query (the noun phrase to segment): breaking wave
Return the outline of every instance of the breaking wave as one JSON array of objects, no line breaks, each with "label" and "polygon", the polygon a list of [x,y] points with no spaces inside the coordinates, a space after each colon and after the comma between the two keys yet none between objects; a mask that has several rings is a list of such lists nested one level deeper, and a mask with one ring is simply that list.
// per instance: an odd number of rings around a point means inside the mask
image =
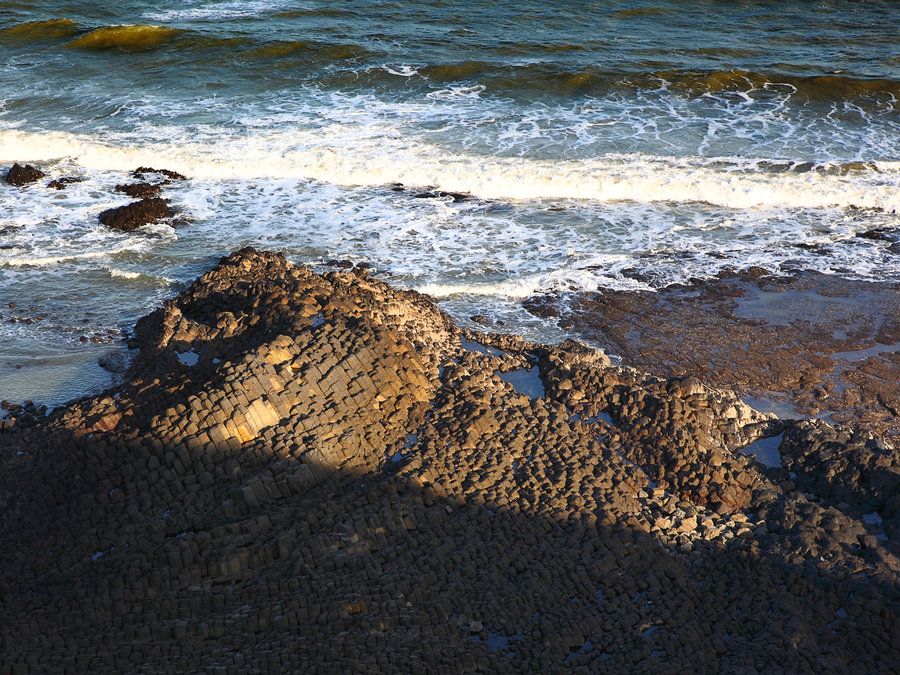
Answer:
[{"label": "breaking wave", "polygon": [[569,200],[660,202],[700,202],[732,208],[816,208],[849,207],[900,213],[900,162],[803,163],[732,158],[664,157],[635,154],[611,155],[581,160],[546,160],[450,154],[438,147],[410,141],[395,131],[372,139],[366,144],[342,127],[335,129],[295,130],[224,139],[204,144],[186,138],[169,143],[155,142],[140,146],[116,145],[90,136],[59,132],[34,133],[11,130],[0,132],[0,158],[27,158],[34,161],[75,160],[86,169],[126,171],[166,156],[169,167],[196,178],[219,179],[283,178],[310,179],[342,186],[384,186],[397,183],[465,193],[490,201]]}]

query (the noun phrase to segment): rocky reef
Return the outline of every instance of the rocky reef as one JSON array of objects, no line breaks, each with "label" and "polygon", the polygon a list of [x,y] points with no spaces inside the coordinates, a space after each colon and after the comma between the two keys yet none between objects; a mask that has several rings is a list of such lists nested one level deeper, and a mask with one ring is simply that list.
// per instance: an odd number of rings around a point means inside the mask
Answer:
[{"label": "rocky reef", "polygon": [[[0,655],[8,668],[161,671],[187,669],[445,672],[600,671],[890,671],[898,661],[898,450],[875,437],[818,421],[791,422],[754,410],[731,393],[710,388],[696,377],[662,378],[611,364],[603,353],[570,341],[554,347],[462,330],[422,295],[395,290],[361,270],[315,273],[274,254],[247,249],[231,254],[176,298],[138,322],[133,342],[139,349],[120,386],[0,434]],[[765,467],[746,446],[774,441],[783,465]]]},{"label": "rocky reef", "polygon": [[698,376],[706,383],[748,396],[786,417],[816,417],[900,440],[900,284],[889,282],[877,283],[806,271],[774,276],[756,267],[682,285],[672,285],[656,292],[608,290],[529,299],[527,308],[540,316],[557,318],[562,326],[599,344],[622,357],[624,363],[665,376]]}]

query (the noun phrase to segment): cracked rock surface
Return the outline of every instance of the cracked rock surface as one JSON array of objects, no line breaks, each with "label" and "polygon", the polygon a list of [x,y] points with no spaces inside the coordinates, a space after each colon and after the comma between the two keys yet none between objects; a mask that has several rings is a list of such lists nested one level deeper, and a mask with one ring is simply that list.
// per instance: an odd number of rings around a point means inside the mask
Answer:
[{"label": "cracked rock surface", "polygon": [[[697,377],[661,378],[611,364],[603,353],[570,341],[554,347],[460,329],[423,295],[395,290],[361,271],[316,274],[273,254],[246,249],[226,257],[182,294],[140,321],[134,334],[140,349],[120,386],[0,434],[0,653],[5,666],[48,669],[168,671],[190,669],[419,672],[628,671],[890,671],[898,660],[898,453],[888,442],[820,422],[786,422],[748,407],[733,394],[709,388]],[[783,466],[767,468],[741,449],[757,440],[779,437]]]},{"label": "cracked rock surface", "polygon": [[725,273],[716,278],[663,288],[655,292],[606,290],[529,299],[526,307],[537,315],[556,318],[563,327],[596,342],[620,356],[626,364],[666,376],[696,375],[707,383],[753,397],[791,417],[816,417],[900,440],[900,285],[890,282],[876,283],[811,272],[772,277],[757,267],[743,272]]}]

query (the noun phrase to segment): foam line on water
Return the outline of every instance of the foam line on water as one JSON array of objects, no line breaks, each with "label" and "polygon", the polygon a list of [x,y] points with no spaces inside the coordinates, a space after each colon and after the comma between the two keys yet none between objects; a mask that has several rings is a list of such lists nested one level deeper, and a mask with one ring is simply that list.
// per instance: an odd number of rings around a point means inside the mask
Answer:
[{"label": "foam line on water", "polygon": [[323,128],[261,133],[248,137],[222,139],[218,142],[150,142],[140,145],[118,144],[90,136],[63,132],[41,133],[11,130],[0,131],[0,161],[23,159],[40,162],[73,159],[87,169],[124,171],[142,164],[151,164],[166,156],[168,166],[194,177],[214,179],[308,178],[343,186],[375,186],[399,183],[416,186],[431,185],[447,191],[465,192],[484,199],[508,201],[537,200],[571,200],[661,202],[702,202],[732,208],[813,208],[848,207],[900,212],[900,175],[895,162],[875,163],[876,170],[848,175],[829,175],[817,171],[797,174],[743,171],[726,161],[724,168],[715,166],[708,158],[669,158],[630,154],[581,160],[545,160],[450,153],[439,147],[406,139],[399,130],[373,129],[354,135],[348,127],[335,125]]}]

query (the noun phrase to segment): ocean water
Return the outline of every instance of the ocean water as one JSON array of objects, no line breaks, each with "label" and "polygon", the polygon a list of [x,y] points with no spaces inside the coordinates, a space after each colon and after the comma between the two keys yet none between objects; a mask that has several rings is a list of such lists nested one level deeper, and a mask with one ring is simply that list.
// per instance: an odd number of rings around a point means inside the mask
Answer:
[{"label": "ocean water", "polygon": [[[870,229],[900,227],[900,4],[888,1],[655,0],[591,2],[422,2],[214,1],[109,2],[0,1],[0,166],[29,161],[47,172],[48,179],[24,189],[0,186],[0,397],[53,403],[109,385],[112,376],[96,362],[121,359],[121,332],[231,250],[247,244],[284,251],[296,261],[319,266],[333,258],[369,263],[394,284],[430,293],[460,320],[479,313],[505,321],[503,328],[547,341],[563,337],[558,329],[522,311],[520,301],[534,294],[567,289],[648,288],[752,265],[784,270],[802,268],[874,280],[899,280],[900,266],[885,242],[856,236]],[[130,201],[112,189],[141,164],[176,170],[190,178],[165,188],[182,220],[123,235],[97,222],[98,212]],[[45,182],[66,175],[85,179],[63,191],[46,190]],[[470,195],[456,201],[446,191]]]}]

